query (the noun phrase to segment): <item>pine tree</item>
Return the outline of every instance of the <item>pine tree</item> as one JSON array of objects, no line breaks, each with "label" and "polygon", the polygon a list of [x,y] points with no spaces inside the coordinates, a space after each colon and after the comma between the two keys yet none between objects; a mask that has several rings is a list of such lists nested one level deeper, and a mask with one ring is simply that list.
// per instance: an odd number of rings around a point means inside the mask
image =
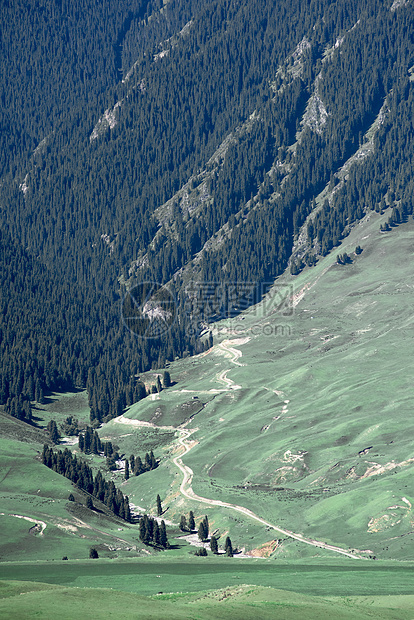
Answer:
[{"label": "pine tree", "polygon": [[229,557],[233,557],[233,550],[231,540],[229,536],[227,536],[225,542],[225,551],[227,556]]},{"label": "pine tree", "polygon": [[135,459],[134,466],[134,474],[137,476],[144,472],[144,467],[141,459],[138,455]]},{"label": "pine tree", "polygon": [[139,537],[141,541],[145,544],[147,544],[147,530],[145,517],[147,515],[145,515],[141,518],[139,522]]},{"label": "pine tree", "polygon": [[47,428],[51,441],[55,444],[59,442],[60,435],[55,420],[52,420],[48,423]]},{"label": "pine tree", "polygon": [[206,530],[205,523],[204,519],[203,521],[200,522],[198,530],[198,535],[199,539],[203,542],[207,540],[208,536],[208,530]]},{"label": "pine tree", "polygon": [[213,535],[211,535],[210,542],[210,548],[213,554],[218,554],[218,545],[217,538]]},{"label": "pine tree", "polygon": [[158,546],[161,544],[161,540],[160,529],[157,522],[155,521],[154,525],[153,536],[154,544]]},{"label": "pine tree", "polygon": [[158,494],[156,499],[157,509],[157,515],[160,516],[161,516],[163,512],[160,496]]},{"label": "pine tree", "polygon": [[193,511],[190,511],[189,515],[188,526],[190,531],[194,531],[195,527],[195,521]]},{"label": "pine tree", "polygon": [[161,521],[160,532],[160,543],[162,547],[167,548],[169,547],[169,544],[166,531],[166,528],[164,520]]},{"label": "pine tree", "polygon": [[170,387],[171,385],[171,379],[170,374],[166,369],[163,374],[163,387],[166,388]]},{"label": "pine tree", "polygon": [[149,455],[149,459],[150,465],[151,470],[155,469],[157,466],[157,462],[154,455],[153,451],[151,450]]},{"label": "pine tree", "polygon": [[125,517],[124,517],[126,521],[131,522],[132,519],[130,509],[128,496],[125,496],[124,499],[124,509]]},{"label": "pine tree", "polygon": [[92,438],[92,429],[88,426],[87,426],[84,437],[84,453],[89,454],[91,450]]},{"label": "pine tree", "polygon": [[162,391],[162,387],[160,377],[158,374],[156,381],[156,389],[158,393]]},{"label": "pine tree", "polygon": [[205,539],[207,540],[209,536],[209,524],[207,515],[206,514],[203,521],[204,523]]}]

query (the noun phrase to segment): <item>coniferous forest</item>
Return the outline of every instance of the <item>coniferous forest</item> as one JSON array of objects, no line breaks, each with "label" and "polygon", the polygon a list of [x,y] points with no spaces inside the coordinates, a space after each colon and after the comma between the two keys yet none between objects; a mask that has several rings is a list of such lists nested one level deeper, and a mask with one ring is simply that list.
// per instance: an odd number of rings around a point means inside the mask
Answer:
[{"label": "coniferous forest", "polygon": [[[138,374],[153,367],[160,369],[177,357],[199,352],[207,345],[198,336],[209,321],[239,309],[244,294],[248,282],[258,291],[290,266],[292,275],[311,266],[336,246],[353,224],[371,210],[390,210],[389,229],[413,214],[413,131],[414,9],[410,3],[373,0],[257,1],[253,3],[218,0],[197,3],[192,0],[103,0],[21,1],[1,3],[0,196],[1,359],[0,402],[11,415],[30,422],[32,402],[41,402],[49,391],[87,387],[94,425],[123,413],[125,407],[147,395]],[[126,325],[121,312],[126,294],[142,281],[168,285],[177,311],[169,329],[146,338]],[[236,298],[211,312],[209,293],[194,297],[190,282],[210,283],[233,286]],[[293,253],[298,235],[306,221],[306,241],[300,253]],[[330,197],[319,206],[316,197],[329,185]]]}]

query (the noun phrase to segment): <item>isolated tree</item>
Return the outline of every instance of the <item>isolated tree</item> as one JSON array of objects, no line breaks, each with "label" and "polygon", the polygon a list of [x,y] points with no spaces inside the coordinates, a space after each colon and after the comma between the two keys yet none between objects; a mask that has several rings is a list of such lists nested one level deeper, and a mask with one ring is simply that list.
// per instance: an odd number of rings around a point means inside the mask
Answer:
[{"label": "isolated tree", "polygon": [[158,393],[162,391],[162,387],[160,377],[158,374],[156,381],[156,388]]},{"label": "isolated tree", "polygon": [[233,550],[231,540],[229,536],[227,536],[225,542],[225,551],[227,556],[229,557],[233,557]]},{"label": "isolated tree", "polygon": [[130,475],[129,468],[129,463],[128,459],[125,459],[125,471],[124,476],[125,480],[128,480]]},{"label": "isolated tree", "polygon": [[163,387],[166,388],[170,387],[171,385],[171,379],[170,374],[166,369],[163,374]]},{"label": "isolated tree", "polygon": [[98,553],[96,549],[97,548],[92,547],[91,546],[89,553],[89,558],[94,559],[100,558],[99,557]]},{"label": "isolated tree", "polygon": [[213,535],[211,535],[210,542],[210,548],[213,554],[218,554],[218,545],[217,538]]},{"label": "isolated tree", "polygon": [[91,510],[94,510],[94,507],[92,498],[89,496],[87,496],[86,503],[86,507]]},{"label": "isolated tree", "polygon": [[161,516],[163,512],[160,496],[158,494],[156,499],[157,509],[157,515],[160,516]]},{"label": "isolated tree", "polygon": [[188,526],[190,531],[193,531],[195,528],[195,521],[193,511],[190,511],[189,515]]},{"label": "isolated tree", "polygon": [[209,536],[209,524],[207,515],[206,514],[203,520],[205,533],[205,539],[207,540]]},{"label": "isolated tree", "polygon": [[49,431],[49,436],[51,440],[55,444],[59,442],[60,435],[58,429],[57,425],[55,421],[56,420],[52,420],[48,423],[47,427],[48,433]]},{"label": "isolated tree", "polygon": [[74,502],[75,500],[75,498],[73,494],[71,492],[68,497],[68,501]]},{"label": "isolated tree", "polygon": [[187,529],[187,524],[186,517],[183,515],[182,514],[180,520],[180,524],[179,526],[181,531],[186,532],[188,528]]}]

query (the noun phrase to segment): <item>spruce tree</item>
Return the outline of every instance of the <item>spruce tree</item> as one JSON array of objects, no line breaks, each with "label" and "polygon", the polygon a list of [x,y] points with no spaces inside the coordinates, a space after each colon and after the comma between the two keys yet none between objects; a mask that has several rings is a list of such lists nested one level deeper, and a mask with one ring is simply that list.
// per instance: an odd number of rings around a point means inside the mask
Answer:
[{"label": "spruce tree", "polygon": [[125,459],[125,471],[124,476],[125,480],[128,480],[129,478],[129,463],[128,459]]},{"label": "spruce tree", "polygon": [[129,522],[131,522],[132,519],[130,509],[128,496],[125,496],[124,499],[124,509],[125,517],[123,518]]},{"label": "spruce tree", "polygon": [[195,521],[193,511],[190,511],[189,515],[188,526],[190,531],[194,531],[195,527]]},{"label": "spruce tree", "polygon": [[163,374],[163,387],[166,388],[170,387],[171,385],[171,379],[170,374],[166,369]]},{"label": "spruce tree", "polygon": [[209,536],[209,524],[207,515],[206,514],[203,521],[204,523],[205,539],[207,540]]},{"label": "spruce tree", "polygon": [[134,474],[137,476],[144,472],[145,470],[141,459],[138,455],[135,459],[134,464]]},{"label": "spruce tree", "polygon": [[187,527],[186,517],[183,515],[181,515],[180,522],[180,530],[184,532],[187,531],[188,528]]},{"label": "spruce tree", "polygon": [[158,374],[156,381],[156,389],[158,393],[162,391],[162,387],[160,377]]},{"label": "spruce tree", "polygon": [[149,454],[149,458],[150,466],[151,470],[155,469],[157,466],[157,462],[154,455],[153,451],[151,450]]},{"label": "spruce tree", "polygon": [[227,536],[225,542],[225,551],[227,556],[229,557],[233,557],[233,550],[231,540],[229,536]]},{"label": "spruce tree", "polygon": [[59,442],[60,435],[55,420],[52,420],[48,423],[47,428],[51,441],[55,444]]},{"label": "spruce tree", "polygon": [[153,534],[153,538],[154,544],[158,546],[161,544],[161,540],[160,529],[157,522],[155,520]]},{"label": "spruce tree", "polygon": [[217,538],[213,535],[211,535],[210,542],[210,548],[213,554],[218,554],[218,545]]},{"label": "spruce tree", "polygon": [[161,516],[163,512],[160,496],[158,494],[156,499],[157,509],[157,515],[160,516]]},{"label": "spruce tree", "polygon": [[140,519],[139,524],[139,537],[141,541],[145,544],[147,543],[147,529],[146,525],[145,516]]},{"label": "spruce tree", "polygon": [[199,539],[203,542],[207,540],[208,536],[208,531],[206,531],[205,524],[204,520],[200,522],[198,530],[198,535]]},{"label": "spruce tree", "polygon": [[160,529],[160,543],[162,547],[167,548],[169,547],[169,544],[167,536],[165,523],[163,519],[161,522]]}]

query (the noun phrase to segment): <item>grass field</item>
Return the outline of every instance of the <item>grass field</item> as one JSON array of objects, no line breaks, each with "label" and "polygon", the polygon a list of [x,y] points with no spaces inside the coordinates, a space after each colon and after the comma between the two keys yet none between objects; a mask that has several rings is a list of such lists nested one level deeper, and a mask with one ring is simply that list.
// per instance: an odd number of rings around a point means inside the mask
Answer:
[{"label": "grass field", "polygon": [[87,560],[26,563],[0,563],[0,579],[9,580],[42,582],[62,586],[88,588],[100,587],[147,596],[156,594],[161,591],[168,593],[180,592],[189,593],[247,584],[270,587],[302,594],[320,596],[402,596],[413,594],[413,563],[384,562],[372,563],[347,560],[336,562],[319,560],[306,563],[300,561],[278,562],[273,560],[255,559],[247,560],[209,557],[205,558],[187,557],[172,558],[165,554],[162,558],[156,557],[127,560]]},{"label": "grass field", "polygon": [[122,618],[154,620],[164,617],[174,620],[232,619],[255,620],[259,617],[264,620],[272,620],[276,617],[286,620],[298,620],[304,617],[310,620],[329,619],[348,620],[357,618],[396,619],[410,619],[413,607],[412,597],[404,597],[398,601],[403,608],[397,608],[395,600],[384,600],[379,597],[368,599],[335,599],[325,600],[314,597],[298,595],[270,588],[243,586],[210,592],[206,591],[197,595],[160,595],[153,597],[145,597],[102,589],[79,589],[39,584],[37,588],[16,582],[7,582],[2,586],[4,599],[0,599],[0,614],[3,619],[23,620],[39,617],[57,617],[67,620],[87,614],[97,618],[107,618],[118,617],[122,608]]},{"label": "grass field", "polygon": [[157,619],[161,617],[187,619],[272,619],[276,617],[290,620],[302,618],[313,619],[349,618],[410,619],[414,611],[414,595],[404,593],[411,588],[410,568],[387,566],[365,567],[329,565],[324,566],[270,565],[262,560],[245,563],[224,560],[220,567],[215,559],[206,559],[204,563],[160,561],[151,560],[126,564],[92,561],[88,564],[79,562],[52,566],[43,564],[9,564],[2,567],[8,569],[8,579],[0,582],[0,618],[57,617],[67,619],[91,614],[96,618],[119,617],[120,609],[124,618]]}]

